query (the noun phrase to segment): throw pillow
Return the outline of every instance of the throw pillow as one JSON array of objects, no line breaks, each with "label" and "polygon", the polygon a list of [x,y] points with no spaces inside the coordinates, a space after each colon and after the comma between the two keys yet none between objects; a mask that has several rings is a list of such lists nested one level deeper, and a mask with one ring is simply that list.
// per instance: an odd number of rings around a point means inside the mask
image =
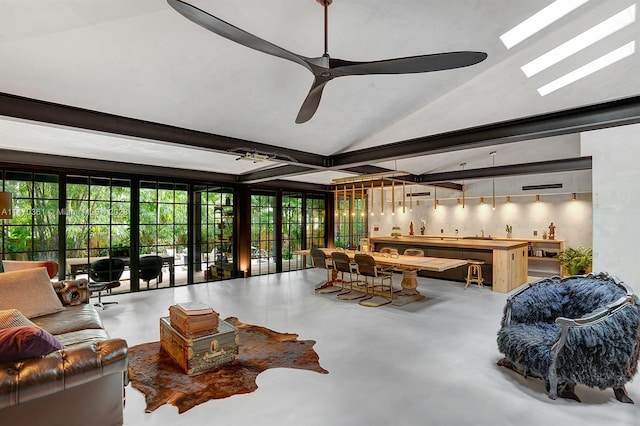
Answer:
[{"label": "throw pillow", "polygon": [[61,302],[51,284],[46,268],[40,267],[41,268],[28,269],[19,271],[0,273],[0,309],[18,309],[22,314],[28,318],[36,317],[62,311],[64,308]]},{"label": "throw pillow", "polygon": [[24,359],[44,356],[50,353],[65,348],[53,335],[38,327],[30,326],[21,326],[0,330],[0,362],[7,362],[16,361]]},{"label": "throw pillow", "polygon": [[0,310],[0,329],[4,329],[13,327],[26,326],[35,326],[35,324],[25,317],[21,312],[16,309],[10,309],[6,310]]}]

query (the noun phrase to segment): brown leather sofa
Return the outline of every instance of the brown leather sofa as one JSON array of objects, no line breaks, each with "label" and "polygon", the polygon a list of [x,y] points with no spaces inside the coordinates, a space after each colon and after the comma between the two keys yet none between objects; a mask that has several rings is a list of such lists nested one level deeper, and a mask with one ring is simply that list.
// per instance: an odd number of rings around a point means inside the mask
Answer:
[{"label": "brown leather sofa", "polygon": [[122,339],[110,338],[103,326],[97,311],[89,302],[89,293],[86,279],[52,283],[65,309],[53,314],[30,318],[32,322],[55,336],[66,347],[40,358],[31,358],[18,361],[0,363],[0,423],[8,425],[101,425],[110,426],[123,424],[124,387],[127,383],[128,352],[127,343]]}]

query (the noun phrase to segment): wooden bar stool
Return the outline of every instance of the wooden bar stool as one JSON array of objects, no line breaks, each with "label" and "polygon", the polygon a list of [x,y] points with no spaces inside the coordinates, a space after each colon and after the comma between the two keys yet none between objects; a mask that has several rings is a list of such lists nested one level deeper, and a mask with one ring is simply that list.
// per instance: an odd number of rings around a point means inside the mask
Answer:
[{"label": "wooden bar stool", "polygon": [[469,259],[467,261],[468,265],[468,269],[466,281],[465,290],[469,285],[469,284],[473,282],[477,283],[479,288],[484,288],[483,282],[482,271],[482,266],[486,262],[475,260]]}]

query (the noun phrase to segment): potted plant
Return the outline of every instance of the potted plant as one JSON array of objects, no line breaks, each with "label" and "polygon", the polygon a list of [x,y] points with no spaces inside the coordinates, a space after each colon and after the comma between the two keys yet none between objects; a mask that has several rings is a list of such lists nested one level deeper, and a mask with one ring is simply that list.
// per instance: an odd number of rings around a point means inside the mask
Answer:
[{"label": "potted plant", "polygon": [[564,271],[569,275],[585,274],[590,270],[592,263],[592,248],[579,247],[577,248],[568,248],[559,253],[557,257],[562,265]]},{"label": "potted plant", "polygon": [[391,236],[397,239],[402,235],[401,230],[401,229],[398,225],[394,225],[392,228]]}]

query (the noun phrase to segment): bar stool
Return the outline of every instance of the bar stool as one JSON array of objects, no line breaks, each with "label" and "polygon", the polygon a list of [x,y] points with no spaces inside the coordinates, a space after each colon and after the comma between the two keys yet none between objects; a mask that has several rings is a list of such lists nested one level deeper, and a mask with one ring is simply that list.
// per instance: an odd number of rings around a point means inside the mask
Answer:
[{"label": "bar stool", "polygon": [[467,261],[468,265],[468,269],[466,281],[465,290],[469,285],[469,284],[473,282],[477,283],[479,288],[484,288],[483,282],[482,271],[482,266],[486,262],[476,260],[468,259]]}]

